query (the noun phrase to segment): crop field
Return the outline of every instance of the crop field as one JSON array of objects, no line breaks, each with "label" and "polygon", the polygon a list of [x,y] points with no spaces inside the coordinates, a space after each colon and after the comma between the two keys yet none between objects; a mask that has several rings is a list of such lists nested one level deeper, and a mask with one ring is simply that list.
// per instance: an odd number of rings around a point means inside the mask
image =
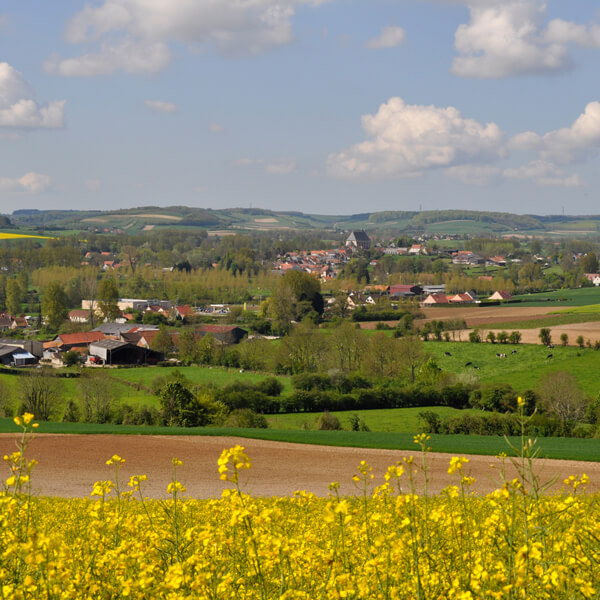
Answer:
[{"label": "crop field", "polygon": [[[591,479],[577,464],[560,462],[544,467],[522,455],[518,460],[498,459],[485,472],[476,457],[431,455],[427,446],[436,442],[422,435],[414,439],[412,454],[339,450],[326,455],[318,448],[242,446],[234,439],[213,438],[221,449],[192,462],[188,440],[179,438],[171,458],[161,457],[162,445],[133,456],[121,452],[116,439],[110,437],[91,454],[77,449],[62,435],[63,448],[70,450],[66,462],[62,453],[41,452],[39,465],[29,462],[43,447],[44,435],[6,455],[5,493],[0,496],[0,528],[2,595],[8,598],[228,598],[265,599],[363,598],[503,598],[578,599],[595,598],[600,580],[600,553],[597,542],[600,508],[593,481],[598,467],[591,463]],[[32,496],[45,467],[43,460],[61,468],[54,472],[54,484],[68,496],[69,479],[87,480],[87,493],[97,500]],[[296,479],[300,472],[310,485],[329,478],[323,494],[304,491],[258,495],[269,485],[275,490],[282,480]],[[211,480],[220,493],[207,500],[191,499],[196,480]],[[157,471],[162,470],[162,492],[152,493]],[[86,471],[86,462],[92,459],[101,465]],[[547,482],[563,492],[548,495]],[[548,481],[549,473],[559,474],[560,481]],[[473,493],[482,481],[485,491]],[[77,471],[67,468],[76,460]]]},{"label": "crop field", "polygon": [[35,235],[29,234],[20,234],[12,232],[0,232],[0,241],[5,240],[31,239],[41,239],[45,240],[50,239],[55,239],[48,236]]}]

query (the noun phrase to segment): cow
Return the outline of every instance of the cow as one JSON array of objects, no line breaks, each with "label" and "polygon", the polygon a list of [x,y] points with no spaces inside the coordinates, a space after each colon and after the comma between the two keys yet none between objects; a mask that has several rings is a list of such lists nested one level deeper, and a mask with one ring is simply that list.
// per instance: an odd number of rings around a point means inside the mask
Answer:
[{"label": "cow", "polygon": [[473,368],[477,370],[480,370],[480,367],[479,366],[475,366],[474,364]]},{"label": "cow", "polygon": [[513,350],[512,352],[511,350],[511,355],[517,354],[518,352],[517,350]]},{"label": "cow", "polygon": [[550,349],[554,349],[554,345],[552,344],[548,344],[547,348]]},{"label": "cow", "polygon": [[465,367],[472,366],[473,363],[471,362],[467,362],[465,365]]},{"label": "cow", "polygon": [[450,357],[452,356],[451,353],[446,351],[445,353],[444,351],[444,355]]},{"label": "cow", "polygon": [[553,354],[551,353],[547,355],[546,359],[551,359],[553,358]]}]

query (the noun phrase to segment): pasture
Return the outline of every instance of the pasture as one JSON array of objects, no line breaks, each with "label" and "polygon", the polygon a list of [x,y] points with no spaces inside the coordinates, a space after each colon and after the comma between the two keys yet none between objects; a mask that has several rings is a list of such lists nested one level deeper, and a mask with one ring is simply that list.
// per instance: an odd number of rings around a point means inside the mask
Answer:
[{"label": "pasture", "polygon": [[[555,344],[554,349],[548,350],[545,346],[531,344],[519,345],[483,343],[475,344],[464,342],[432,342],[425,343],[425,348],[443,370],[457,374],[468,372],[479,378],[481,382],[509,383],[519,392],[535,388],[543,375],[556,371],[567,371],[577,379],[584,392],[595,397],[600,390],[600,382],[596,374],[600,364],[600,352],[587,348],[581,349],[571,346],[563,347]],[[497,358],[496,353],[506,353],[508,358]],[[452,356],[446,356],[444,352],[449,352]],[[474,364],[467,367],[468,361]],[[549,354],[553,355],[551,359],[547,358]],[[477,371],[473,366],[479,366]],[[510,353],[516,350],[516,354]]]}]

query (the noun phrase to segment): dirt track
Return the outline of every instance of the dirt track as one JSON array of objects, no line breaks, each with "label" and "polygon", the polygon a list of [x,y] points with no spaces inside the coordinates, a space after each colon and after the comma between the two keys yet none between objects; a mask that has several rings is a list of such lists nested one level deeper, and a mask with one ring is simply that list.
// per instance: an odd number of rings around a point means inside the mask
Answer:
[{"label": "dirt track", "polygon": [[[381,483],[386,468],[410,453],[398,451],[330,447],[280,443],[229,437],[84,435],[39,434],[32,442],[27,454],[39,462],[33,473],[33,487],[36,494],[69,497],[88,497],[94,481],[114,478],[113,468],[104,464],[115,453],[126,459],[120,475],[124,488],[131,474],[146,474],[149,480],[145,492],[149,497],[163,497],[172,475],[171,457],[180,458],[184,463],[177,476],[187,487],[187,495],[198,498],[219,497],[225,485],[217,477],[217,460],[222,450],[238,443],[244,446],[253,463],[252,469],[244,475],[242,486],[250,494],[263,496],[290,495],[297,490],[308,490],[320,496],[327,496],[329,483],[339,480],[343,495],[357,492],[351,480],[360,461],[364,459],[374,468],[375,484]],[[539,462],[538,471],[544,481],[558,474],[560,482],[569,475],[587,473],[591,479],[590,490],[600,491],[600,463],[580,463],[573,461],[546,461]],[[489,466],[501,464],[494,457],[472,456],[464,471],[478,479],[473,490],[482,493],[499,488],[499,472]],[[451,454],[430,454],[431,491],[436,492],[458,480],[446,473]],[[16,435],[0,434],[0,455],[14,451]],[[509,477],[515,476],[511,469]]]}]

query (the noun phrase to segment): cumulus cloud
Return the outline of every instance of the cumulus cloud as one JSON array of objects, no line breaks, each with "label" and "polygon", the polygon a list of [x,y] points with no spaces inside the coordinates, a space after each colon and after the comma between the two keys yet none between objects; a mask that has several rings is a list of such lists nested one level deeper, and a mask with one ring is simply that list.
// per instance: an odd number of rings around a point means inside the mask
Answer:
[{"label": "cumulus cloud", "polygon": [[380,35],[367,41],[366,47],[371,49],[390,48],[395,47],[401,44],[405,41],[405,31],[400,26],[386,26],[382,28]]},{"label": "cumulus cloud", "polygon": [[541,160],[537,160],[521,167],[504,169],[503,176],[510,179],[526,180],[530,180],[539,185],[550,186],[577,187],[583,185],[578,174],[566,175],[564,171],[555,165],[551,163]]},{"label": "cumulus cloud", "polygon": [[[569,126],[540,134],[530,131],[520,133],[507,140],[503,131],[494,123],[482,124],[475,120],[463,117],[457,108],[406,104],[401,98],[391,98],[373,115],[364,115],[361,122],[367,139],[338,153],[330,154],[327,163],[327,172],[330,176],[348,178],[379,179],[390,177],[414,177],[433,171],[439,171],[468,185],[485,185],[498,182],[503,179],[529,181],[537,185],[571,187],[584,185],[578,175],[566,171],[564,166],[580,164],[600,154],[600,101],[590,102],[580,116]],[[510,156],[517,166],[501,169],[498,165],[499,161]]]},{"label": "cumulus cloud", "polygon": [[551,131],[542,135],[530,131],[521,133],[510,139],[509,145],[513,150],[534,151],[543,159],[562,164],[580,162],[591,156],[596,155],[600,149],[600,102],[594,101],[587,105],[584,112],[577,118],[571,126]]},{"label": "cumulus cloud", "polygon": [[177,110],[177,106],[173,103],[155,100],[145,100],[145,104],[152,110],[158,112],[168,113],[172,113]]},{"label": "cumulus cloud", "polygon": [[212,47],[223,54],[236,55],[258,54],[293,40],[292,19],[298,6],[306,5],[315,6],[329,0],[253,0],[241,2],[236,0],[118,0],[102,0],[99,5],[88,5],[68,21],[65,33],[66,40],[73,44],[97,44],[96,52],[65,59],[54,57],[47,61],[45,68],[50,72],[66,76],[89,76],[113,73],[118,68],[130,73],[143,72],[158,72],[170,62],[172,55],[169,44],[179,43],[198,48]]},{"label": "cumulus cloud", "polygon": [[296,168],[296,164],[294,160],[289,160],[285,161],[279,161],[271,163],[265,165],[264,171],[269,174],[280,175],[286,175],[294,172]]},{"label": "cumulus cloud", "polygon": [[64,126],[64,108],[66,101],[62,100],[50,102],[44,105],[40,105],[35,101],[32,89],[19,72],[6,62],[1,62],[0,67],[0,127],[23,128],[59,128]]},{"label": "cumulus cloud", "polygon": [[455,34],[455,47],[459,55],[453,61],[452,72],[461,77],[484,78],[499,78],[514,75],[555,71],[572,67],[572,61],[569,51],[569,44],[592,47],[600,47],[600,27],[596,25],[579,25],[559,19],[552,20],[546,27],[547,3],[542,0],[455,0],[455,3],[467,5],[470,11],[469,23],[460,25]]},{"label": "cumulus cloud", "polygon": [[416,176],[429,169],[446,168],[461,165],[489,162],[504,155],[505,135],[494,122],[483,125],[472,119],[467,119],[454,107],[439,108],[434,106],[408,105],[400,98],[396,97],[381,105],[376,115],[366,115],[362,117],[362,125],[368,139],[337,154],[331,154],[328,159],[328,173],[340,177],[375,176]]},{"label": "cumulus cloud", "polygon": [[48,189],[52,183],[52,179],[48,176],[43,174],[33,172],[29,172],[19,178],[11,179],[13,178],[0,177],[0,190],[7,191],[13,191],[31,193],[33,194],[42,192]]}]

